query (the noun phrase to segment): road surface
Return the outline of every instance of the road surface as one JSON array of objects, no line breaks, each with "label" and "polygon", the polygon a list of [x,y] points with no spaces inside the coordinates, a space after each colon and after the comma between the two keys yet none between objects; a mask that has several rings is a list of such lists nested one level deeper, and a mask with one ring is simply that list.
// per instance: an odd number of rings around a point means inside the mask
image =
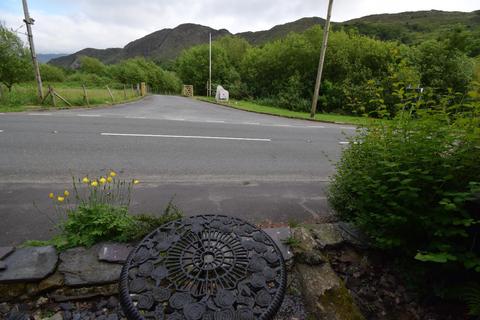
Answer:
[{"label": "road surface", "polygon": [[160,213],[170,198],[175,197],[175,202],[186,214],[217,213],[233,215],[256,222],[286,222],[291,219],[300,221],[313,220],[329,214],[325,196],[326,187],[347,136],[355,133],[355,127],[311,122],[257,114],[174,96],[150,96],[139,102],[103,108],[0,114],[0,241],[0,245],[18,244],[28,239],[48,239],[55,231],[50,220],[58,221],[61,217],[56,214],[48,197],[48,192],[58,192],[69,186],[72,176],[99,175],[112,168],[125,178],[136,178],[143,181],[134,192],[132,212]]}]

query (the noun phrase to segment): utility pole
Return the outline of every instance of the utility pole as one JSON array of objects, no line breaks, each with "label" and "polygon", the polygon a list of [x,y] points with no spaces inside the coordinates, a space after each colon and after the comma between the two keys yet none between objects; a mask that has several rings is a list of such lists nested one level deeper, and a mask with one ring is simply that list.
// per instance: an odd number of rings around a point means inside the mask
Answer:
[{"label": "utility pole", "polygon": [[212,94],[212,37],[210,32],[209,37],[209,71],[208,94],[209,98]]},{"label": "utility pole", "polygon": [[38,95],[41,101],[44,97],[43,93],[43,89],[41,77],[38,63],[34,45],[32,30],[31,25],[33,25],[35,20],[30,17],[27,2],[27,0],[22,0],[23,2],[23,6],[25,18],[24,21],[26,24],[31,54],[35,72],[36,79],[38,87]]},{"label": "utility pole", "polygon": [[319,95],[320,88],[322,77],[324,63],[328,40],[329,33],[330,27],[331,14],[333,5],[333,0],[329,0],[328,10],[324,30],[323,41],[321,49],[319,64],[318,70],[315,87],[312,104],[310,118],[314,118],[315,116]]}]

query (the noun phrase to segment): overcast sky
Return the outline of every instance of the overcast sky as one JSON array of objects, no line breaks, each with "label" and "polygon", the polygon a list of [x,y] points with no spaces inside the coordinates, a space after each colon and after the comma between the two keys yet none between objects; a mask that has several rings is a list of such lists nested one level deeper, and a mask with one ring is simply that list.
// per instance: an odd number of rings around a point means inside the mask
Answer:
[{"label": "overcast sky", "polygon": [[[246,31],[255,31],[269,29],[275,25],[292,21],[304,17],[318,16],[325,17],[328,0],[181,0],[77,0],[73,1],[59,0],[29,0],[31,16],[35,19],[34,34],[38,53],[72,53],[86,47],[103,48],[124,46],[129,42],[159,29],[175,27],[180,24],[189,22],[210,26],[217,29],[225,28],[234,33]],[[343,21],[372,14],[435,9],[449,11],[472,11],[480,9],[480,0],[335,0],[332,20]],[[23,15],[21,0],[0,0],[0,21],[6,23],[8,27],[16,29],[22,25]],[[21,27],[18,32],[25,32],[25,27]]]}]

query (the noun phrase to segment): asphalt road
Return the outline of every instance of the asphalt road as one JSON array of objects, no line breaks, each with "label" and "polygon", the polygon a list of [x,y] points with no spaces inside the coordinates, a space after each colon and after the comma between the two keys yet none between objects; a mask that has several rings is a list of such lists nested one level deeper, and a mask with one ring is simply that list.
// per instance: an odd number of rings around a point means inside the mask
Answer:
[{"label": "asphalt road", "polygon": [[99,175],[112,168],[126,178],[136,178],[143,181],[134,192],[132,207],[134,212],[160,213],[170,198],[175,197],[175,202],[186,214],[217,213],[233,215],[256,222],[287,222],[290,218],[301,221],[317,219],[329,214],[325,196],[325,189],[347,136],[355,132],[352,126],[318,123],[256,114],[173,96],[151,96],[139,102],[97,109],[82,109],[42,112],[9,113],[0,115],[0,245],[17,244],[29,239],[48,239],[55,231],[50,220],[56,221],[60,218],[53,209],[48,194],[68,187],[72,176]]}]

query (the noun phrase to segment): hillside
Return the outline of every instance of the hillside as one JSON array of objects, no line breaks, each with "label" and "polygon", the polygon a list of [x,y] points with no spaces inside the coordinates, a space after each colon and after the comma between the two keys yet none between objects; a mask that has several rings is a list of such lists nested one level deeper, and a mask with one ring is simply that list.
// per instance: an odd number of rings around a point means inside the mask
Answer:
[{"label": "hillside", "polygon": [[[382,14],[368,16],[343,22],[333,22],[333,30],[346,29],[357,29],[359,33],[383,40],[396,40],[407,44],[416,43],[426,39],[440,37],[444,31],[461,24],[468,30],[473,30],[480,33],[480,10],[468,13],[462,12],[447,12],[433,10],[429,11],[407,12],[395,14]],[[124,59],[140,56],[151,58],[157,61],[163,62],[174,59],[184,50],[196,45],[208,42],[208,36],[211,31],[213,39],[231,34],[227,29],[216,30],[209,27],[196,24],[183,24],[175,28],[159,30],[142,38],[129,43],[124,48],[100,49],[85,49],[71,55],[66,56],[51,60],[51,64],[67,68],[77,68],[79,56],[85,55],[100,59],[104,63],[114,63]],[[263,31],[239,33],[236,35],[244,38],[253,45],[261,45],[267,42],[285,37],[289,32],[302,32],[316,25],[324,25],[324,19],[316,17],[300,19],[296,21],[276,26],[268,30]]]},{"label": "hillside", "polygon": [[435,10],[429,11],[406,12],[395,14],[383,14],[373,15],[351,20],[338,24],[346,29],[355,28],[362,34],[374,37],[383,40],[397,40],[406,43],[416,43],[423,40],[431,38],[437,38],[441,36],[443,32],[457,25],[462,25],[469,30],[480,30],[480,10],[468,13],[464,12],[447,12]]}]

